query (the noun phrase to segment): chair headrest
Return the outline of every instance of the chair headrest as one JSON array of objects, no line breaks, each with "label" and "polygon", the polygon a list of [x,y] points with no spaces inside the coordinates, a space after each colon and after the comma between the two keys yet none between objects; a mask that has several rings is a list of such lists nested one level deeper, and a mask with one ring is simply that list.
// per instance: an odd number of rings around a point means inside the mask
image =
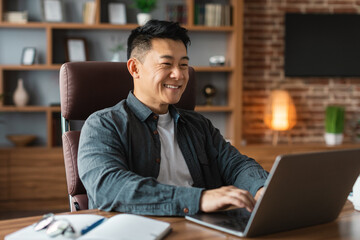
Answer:
[{"label": "chair headrest", "polygon": [[[129,91],[133,89],[133,81],[132,77],[128,71],[127,66],[125,62],[90,62],[70,62],[63,64],[60,70],[60,87],[61,109],[62,116],[66,119],[71,120],[85,120],[89,115],[98,110],[115,105],[120,101],[128,96]],[[189,83],[180,101],[175,105],[179,108],[194,110],[195,106],[196,97],[195,74],[194,69],[190,67],[189,72]]]}]

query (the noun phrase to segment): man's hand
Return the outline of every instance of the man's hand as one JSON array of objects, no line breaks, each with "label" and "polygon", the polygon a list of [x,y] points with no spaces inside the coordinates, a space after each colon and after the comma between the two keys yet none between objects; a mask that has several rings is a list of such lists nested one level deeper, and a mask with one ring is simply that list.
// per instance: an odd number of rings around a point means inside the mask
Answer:
[{"label": "man's hand", "polygon": [[240,189],[234,186],[227,186],[211,190],[207,190],[203,191],[200,201],[200,207],[201,211],[206,212],[211,212],[219,210],[223,210],[227,208],[232,206],[240,208],[246,208],[250,213],[253,209],[255,204],[255,200],[249,192],[245,190]]},{"label": "man's hand", "polygon": [[263,195],[265,190],[264,187],[261,187],[257,192],[255,196],[255,201],[258,201],[261,196],[262,198],[262,194]]}]

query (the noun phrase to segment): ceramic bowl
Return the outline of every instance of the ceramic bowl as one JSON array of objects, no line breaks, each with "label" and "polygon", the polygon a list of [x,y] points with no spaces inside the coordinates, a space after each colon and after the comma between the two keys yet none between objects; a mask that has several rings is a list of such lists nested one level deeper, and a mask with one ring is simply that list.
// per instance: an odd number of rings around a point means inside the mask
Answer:
[{"label": "ceramic bowl", "polygon": [[6,135],[7,139],[13,143],[16,147],[22,147],[26,146],[32,142],[36,139],[36,136],[34,135]]}]

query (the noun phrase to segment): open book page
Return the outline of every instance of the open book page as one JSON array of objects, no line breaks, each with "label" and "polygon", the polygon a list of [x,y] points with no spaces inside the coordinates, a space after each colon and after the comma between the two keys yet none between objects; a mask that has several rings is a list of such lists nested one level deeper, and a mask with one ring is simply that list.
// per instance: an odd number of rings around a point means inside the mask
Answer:
[{"label": "open book page", "polygon": [[[46,230],[35,231],[34,228],[34,224],[8,235],[5,238],[5,240],[46,240],[50,239],[63,240],[70,240],[62,235],[60,235],[54,238],[49,237],[46,233]],[[70,222],[79,237],[81,230],[99,220],[105,217],[93,214],[71,214],[69,215],[56,215],[55,220],[61,219],[65,219]]]},{"label": "open book page", "polygon": [[110,240],[120,239],[127,240],[153,240],[162,239],[171,229],[169,223],[164,222],[156,220],[141,216],[129,214],[120,214],[110,218],[100,225],[86,234],[79,238],[79,240],[99,240],[97,239]]}]

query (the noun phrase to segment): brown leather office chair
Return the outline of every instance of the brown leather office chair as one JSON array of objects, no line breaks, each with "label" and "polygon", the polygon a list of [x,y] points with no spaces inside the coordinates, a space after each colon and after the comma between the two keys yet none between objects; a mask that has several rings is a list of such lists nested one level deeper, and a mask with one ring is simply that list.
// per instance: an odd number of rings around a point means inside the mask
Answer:
[{"label": "brown leather office chair", "polygon": [[[115,105],[121,100],[127,97],[129,91],[133,89],[133,80],[127,69],[126,63],[112,62],[70,62],[62,65],[60,72],[60,92],[61,104],[62,126],[62,136],[65,167],[67,184],[71,211],[83,210],[88,208],[88,200],[84,186],[79,178],[77,164],[77,157],[78,145],[80,134],[80,130],[71,130],[70,125],[72,120],[85,120],[92,113],[98,110]],[[195,106],[196,87],[195,86],[195,73],[193,68],[189,68],[189,83],[180,101],[176,106],[180,108],[193,110]]]}]

